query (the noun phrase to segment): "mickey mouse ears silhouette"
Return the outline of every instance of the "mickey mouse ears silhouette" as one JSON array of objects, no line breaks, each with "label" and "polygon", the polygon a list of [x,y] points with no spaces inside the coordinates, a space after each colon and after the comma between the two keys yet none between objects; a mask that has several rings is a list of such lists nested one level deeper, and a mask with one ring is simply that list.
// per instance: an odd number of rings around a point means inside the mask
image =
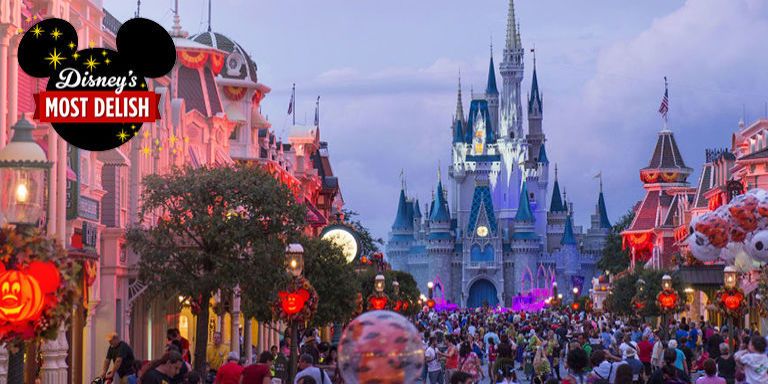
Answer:
[{"label": "mickey mouse ears silhouette", "polygon": [[[154,78],[163,76],[172,69],[176,59],[175,47],[172,38],[164,28],[152,20],[141,18],[134,18],[123,23],[116,36],[116,44],[120,59],[129,67],[142,76]],[[49,77],[73,63],[69,53],[74,51],[79,43],[76,29],[67,21],[55,17],[39,22],[26,31],[19,45],[18,58],[21,68],[31,76],[40,78]]]}]

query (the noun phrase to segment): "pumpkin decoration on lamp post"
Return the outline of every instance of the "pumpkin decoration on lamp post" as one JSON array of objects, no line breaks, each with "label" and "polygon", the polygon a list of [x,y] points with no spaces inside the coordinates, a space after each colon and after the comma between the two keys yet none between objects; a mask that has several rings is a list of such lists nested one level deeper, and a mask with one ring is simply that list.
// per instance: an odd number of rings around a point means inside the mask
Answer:
[{"label": "pumpkin decoration on lamp post", "polygon": [[384,293],[385,285],[385,277],[381,274],[375,275],[374,284],[374,292],[369,296],[367,301],[368,305],[368,310],[382,310],[387,308],[389,301],[388,296]]},{"label": "pumpkin decoration on lamp post", "polygon": [[657,295],[656,300],[658,307],[662,314],[662,335],[666,340],[667,334],[667,314],[676,312],[679,308],[680,304],[680,298],[678,294],[672,286],[672,280],[671,276],[665,274],[662,278],[662,289]]},{"label": "pumpkin decoration on lamp post", "polygon": [[722,288],[716,292],[715,301],[716,308],[727,318],[729,334],[729,343],[732,347],[734,342],[734,328],[733,323],[735,319],[742,316],[746,313],[747,309],[744,291],[738,287],[738,272],[734,266],[726,266],[724,269],[724,283]]}]

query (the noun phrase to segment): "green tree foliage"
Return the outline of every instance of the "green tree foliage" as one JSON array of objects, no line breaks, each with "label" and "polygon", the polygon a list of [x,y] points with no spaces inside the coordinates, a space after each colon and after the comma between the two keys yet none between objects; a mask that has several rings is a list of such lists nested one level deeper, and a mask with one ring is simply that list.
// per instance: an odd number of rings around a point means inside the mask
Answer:
[{"label": "green tree foliage", "polygon": [[267,301],[283,274],[285,239],[295,238],[304,224],[305,208],[296,202],[290,190],[260,168],[241,165],[232,167],[208,167],[175,169],[165,175],[148,175],[143,182],[142,205],[140,211],[141,225],[130,229],[127,236],[128,244],[140,257],[139,266],[140,279],[150,286],[149,294],[172,296],[180,294],[190,297],[200,305],[200,312],[197,318],[195,356],[195,369],[202,372],[205,361],[210,298],[219,288],[226,294],[239,284],[243,290],[243,297]]},{"label": "green tree foliage", "polygon": [[625,270],[629,267],[630,261],[630,256],[629,249],[623,250],[621,232],[625,230],[631,223],[634,217],[634,212],[631,210],[619,219],[619,220],[611,229],[606,239],[606,244],[603,250],[603,254],[600,260],[598,260],[597,266],[600,271],[609,270],[613,275]]},{"label": "green tree foliage", "polygon": [[[673,288],[677,290],[680,300],[684,300],[684,294],[682,290],[682,283],[678,276],[671,271],[650,269],[637,268],[634,273],[628,273],[612,280],[610,293],[605,302],[606,309],[612,313],[620,315],[633,315],[638,314],[643,317],[652,316],[659,316],[661,313],[656,303],[656,297],[661,290],[661,282],[663,275],[668,274],[673,278]],[[638,313],[632,306],[632,301],[635,296],[645,304],[645,308]],[[638,283],[639,278],[645,281],[643,292],[638,294]]]},{"label": "green tree foliage", "polygon": [[372,235],[367,227],[363,225],[359,219],[358,220],[359,215],[357,212],[345,209],[344,212],[345,220],[346,224],[351,225],[355,230],[360,242],[360,255],[365,255],[370,257],[373,253],[380,251],[380,246],[384,245],[384,240],[381,238],[376,238]]},{"label": "green tree foliage", "polygon": [[311,325],[321,326],[333,323],[346,323],[351,319],[357,307],[356,300],[359,284],[352,264],[347,262],[340,248],[327,241],[316,238],[303,237],[300,241],[304,248],[305,252],[304,256],[305,262],[304,274],[317,291],[319,298],[318,310],[314,317]]},{"label": "green tree foliage", "polygon": [[[384,272],[385,280],[385,294],[393,301],[398,299],[409,302],[408,310],[404,313],[407,315],[415,314],[421,309],[417,303],[419,299],[420,293],[415,280],[411,274],[401,271],[390,270]],[[375,276],[379,273],[372,269],[368,269],[358,275],[359,282],[363,299],[366,300],[374,291],[374,282]],[[400,285],[399,290],[399,296],[395,296],[392,283],[397,280]],[[367,303],[364,303],[364,309],[366,309]]]}]

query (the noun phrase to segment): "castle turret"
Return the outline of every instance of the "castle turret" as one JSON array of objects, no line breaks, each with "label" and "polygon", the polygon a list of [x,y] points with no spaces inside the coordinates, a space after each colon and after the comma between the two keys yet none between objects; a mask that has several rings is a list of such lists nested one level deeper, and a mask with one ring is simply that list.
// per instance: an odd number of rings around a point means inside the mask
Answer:
[{"label": "castle turret", "polygon": [[466,120],[464,114],[462,97],[461,80],[460,76],[458,82],[457,103],[456,110],[454,118],[452,125],[453,139],[453,143],[460,143],[464,141],[466,134],[467,127]]},{"label": "castle turret", "polygon": [[406,257],[414,240],[414,222],[412,208],[408,207],[412,205],[407,201],[405,193],[405,188],[403,187],[400,192],[396,217],[391,229],[389,240],[386,247],[387,256],[393,267],[397,269],[405,267]]},{"label": "castle turret", "polygon": [[503,82],[503,89],[500,101],[500,118],[501,122],[499,132],[499,137],[506,137],[523,138],[523,132],[522,123],[521,84],[523,77],[524,66],[523,59],[524,51],[522,45],[515,15],[514,0],[510,0],[508,12],[505,47],[503,51],[503,59],[500,65],[500,72]]},{"label": "castle turret", "polygon": [[[514,226],[511,244],[511,249],[514,254],[515,271],[514,275],[515,277],[514,281],[505,281],[508,288],[507,292],[520,292],[522,289],[521,282],[524,281],[524,275],[527,270],[535,270],[536,261],[541,251],[540,239],[539,235],[535,232],[535,219],[530,204],[527,182],[524,181],[520,192],[519,201],[519,206],[514,221]],[[507,297],[505,301],[511,301],[512,297]]]},{"label": "castle turret", "polygon": [[[438,182],[437,187],[429,216],[429,226],[427,235],[426,252],[430,261],[428,265],[428,279],[433,281],[439,278],[443,283],[442,287],[446,298],[454,299],[452,279],[450,279],[452,258],[454,249],[454,240],[451,230],[451,219],[447,199],[446,192],[443,188],[438,170]],[[425,291],[427,287],[420,287]]]},{"label": "castle turret", "polygon": [[493,51],[491,47],[491,54],[489,64],[489,70],[487,84],[485,93],[485,97],[487,101],[491,119],[491,127],[499,137],[499,93],[497,88],[495,70],[493,58]]},{"label": "castle turret", "polygon": [[547,252],[553,252],[561,247],[560,241],[564,232],[564,228],[567,215],[567,206],[564,202],[562,197],[558,179],[558,169],[556,164],[555,166],[555,176],[551,200],[548,213],[547,214]]},{"label": "castle turret", "polygon": [[566,217],[564,232],[560,242],[562,247],[559,252],[559,256],[555,259],[562,261],[564,265],[562,267],[568,280],[573,276],[578,275],[581,268],[581,263],[579,255],[578,244],[573,228],[572,217],[570,214]]},{"label": "castle turret", "polygon": [[528,133],[526,136],[526,141],[528,145],[528,168],[535,169],[541,155],[541,149],[545,141],[545,137],[542,128],[543,111],[542,98],[539,89],[536,68],[536,61],[534,55],[534,65],[532,83],[528,101],[528,106],[527,110],[528,116]]},{"label": "castle turret", "polygon": [[602,185],[602,177],[600,173],[600,189],[594,214],[591,215],[591,225],[586,235],[584,252],[596,259],[600,257],[606,241],[607,236],[611,230],[611,224],[607,214],[607,210]]}]

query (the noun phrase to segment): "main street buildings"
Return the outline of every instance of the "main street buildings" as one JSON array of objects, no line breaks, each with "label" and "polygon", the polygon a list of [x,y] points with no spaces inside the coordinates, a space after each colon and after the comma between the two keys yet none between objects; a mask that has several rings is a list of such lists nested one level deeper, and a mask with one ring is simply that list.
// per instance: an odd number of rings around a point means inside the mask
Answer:
[{"label": "main street buildings", "polygon": [[[261,105],[271,89],[259,80],[256,63],[245,48],[223,34],[209,31],[191,36],[183,30],[177,14],[171,31],[177,51],[177,63],[167,76],[148,81],[150,88],[160,95],[161,120],[143,126],[140,135],[119,148],[103,152],[89,152],[69,146],[57,136],[48,124],[38,122],[35,137],[53,163],[49,186],[51,206],[46,221],[48,233],[58,238],[85,267],[85,283],[90,284],[82,308],[75,311],[73,328],[63,337],[43,348],[44,354],[52,355],[68,350],[69,382],[83,382],[99,374],[106,349],[105,335],[115,331],[131,344],[139,357],[146,359],[158,357],[163,351],[166,328],[177,327],[194,345],[195,321],[184,298],[166,301],[145,296],[147,287],[138,280],[136,266],[140,256],[127,249],[124,236],[127,228],[138,222],[142,179],[145,175],[168,172],[175,166],[229,165],[239,161],[260,164],[294,190],[298,200],[308,205],[307,232],[315,235],[340,213],[343,203],[338,182],[330,165],[328,144],[322,141],[318,117],[310,126],[292,126],[284,139],[276,136],[269,121],[261,114]],[[114,48],[116,33],[121,23],[97,2],[85,0],[3,0],[0,4],[0,147],[4,147],[12,133],[8,128],[23,115],[30,117],[34,107],[32,95],[46,86],[46,81],[28,76],[18,67],[16,54],[21,32],[45,17],[58,17],[67,20],[77,29],[80,49],[92,46]],[[241,342],[263,349],[278,343],[277,326],[267,326],[243,318],[237,307],[238,297],[225,298],[218,296],[216,300],[231,303],[229,312],[222,316],[212,316],[209,332],[222,331],[226,343],[238,351]],[[4,348],[0,348],[0,377],[4,371]]]}]

